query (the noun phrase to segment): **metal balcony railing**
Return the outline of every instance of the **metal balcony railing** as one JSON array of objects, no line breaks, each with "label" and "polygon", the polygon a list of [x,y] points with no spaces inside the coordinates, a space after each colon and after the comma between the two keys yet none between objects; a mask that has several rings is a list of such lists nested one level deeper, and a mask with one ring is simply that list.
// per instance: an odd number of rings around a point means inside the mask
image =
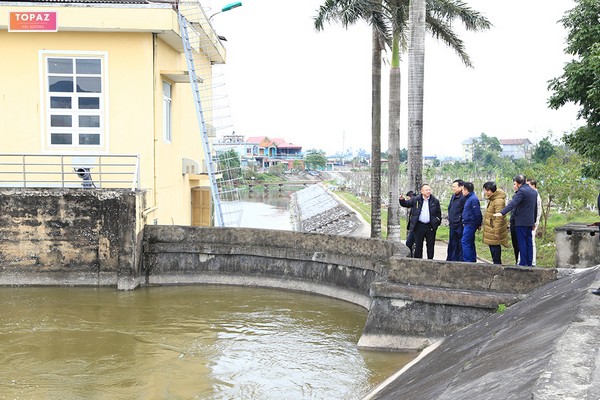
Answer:
[{"label": "metal balcony railing", "polygon": [[0,187],[45,188],[130,188],[134,190],[139,189],[139,172],[140,164],[139,155],[113,154],[108,155],[88,154],[67,155],[0,153]]}]

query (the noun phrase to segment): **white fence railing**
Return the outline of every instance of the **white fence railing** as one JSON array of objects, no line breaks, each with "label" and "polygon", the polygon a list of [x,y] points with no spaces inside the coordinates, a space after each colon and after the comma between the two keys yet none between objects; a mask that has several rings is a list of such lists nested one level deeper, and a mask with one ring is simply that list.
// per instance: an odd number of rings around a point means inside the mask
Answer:
[{"label": "white fence railing", "polygon": [[90,154],[67,155],[0,153],[0,187],[51,188],[130,188],[134,190],[139,189],[139,155],[113,154],[106,155]]}]

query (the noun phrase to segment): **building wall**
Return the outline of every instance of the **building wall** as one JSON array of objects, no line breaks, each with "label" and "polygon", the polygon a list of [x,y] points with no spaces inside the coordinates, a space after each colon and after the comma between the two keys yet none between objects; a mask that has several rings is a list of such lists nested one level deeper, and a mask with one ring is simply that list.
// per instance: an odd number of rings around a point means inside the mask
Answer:
[{"label": "building wall", "polygon": [[[156,203],[158,207],[155,216],[159,224],[190,225],[192,216],[191,207],[191,192],[193,187],[208,187],[208,180],[197,175],[182,175],[182,159],[186,158],[196,161],[201,167],[204,163],[204,157],[199,124],[193,99],[190,82],[176,83],[161,75],[161,71],[187,70],[186,62],[183,54],[178,52],[160,39],[156,38],[156,67],[154,73],[154,82],[158,92],[155,97],[155,129],[156,157]],[[163,80],[172,84],[172,140],[169,144],[163,139],[162,86]],[[210,76],[202,76],[203,81],[202,85],[210,85]],[[210,121],[210,113],[206,112],[204,116]]]},{"label": "building wall", "polygon": [[141,210],[145,208],[145,193],[126,190],[37,189],[16,189],[0,189],[0,285],[89,285],[96,286],[115,285],[120,289],[133,289],[140,284],[141,241],[144,223]]},{"label": "building wall", "polygon": [[[6,62],[0,63],[0,151],[4,153],[101,154],[140,154],[140,187],[147,191],[148,221],[164,224],[191,224],[191,188],[209,184],[201,175],[182,175],[182,158],[189,158],[203,166],[204,159],[198,123],[189,83],[172,83],[173,93],[172,143],[165,143],[163,139],[162,80],[170,81],[160,71],[187,71],[184,54],[171,46],[181,45],[181,38],[176,36],[178,30],[176,14],[170,6],[158,5],[156,9],[142,8],[125,9],[107,6],[87,7],[44,4],[36,7],[0,7],[0,53]],[[105,58],[106,101],[105,106],[106,139],[104,147],[96,149],[68,148],[50,148],[45,144],[44,87],[42,49],[70,53],[100,52]],[[59,32],[39,33],[6,32],[8,10],[58,10]],[[169,44],[164,31],[172,31]],[[210,77],[202,77],[206,84],[210,84]]]}]

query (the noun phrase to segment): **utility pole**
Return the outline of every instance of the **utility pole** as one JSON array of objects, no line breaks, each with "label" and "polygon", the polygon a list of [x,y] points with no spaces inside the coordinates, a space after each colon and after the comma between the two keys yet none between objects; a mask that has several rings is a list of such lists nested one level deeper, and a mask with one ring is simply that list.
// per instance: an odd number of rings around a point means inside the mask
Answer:
[{"label": "utility pole", "polygon": [[345,154],[345,131],[343,131],[342,138],[342,154],[341,161],[342,167],[344,166]]}]

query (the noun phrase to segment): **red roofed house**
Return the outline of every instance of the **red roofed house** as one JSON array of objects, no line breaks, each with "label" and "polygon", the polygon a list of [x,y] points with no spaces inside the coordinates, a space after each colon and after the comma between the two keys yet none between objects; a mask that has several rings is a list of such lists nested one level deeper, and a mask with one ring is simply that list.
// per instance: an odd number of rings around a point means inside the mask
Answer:
[{"label": "red roofed house", "polygon": [[289,169],[293,168],[293,161],[302,160],[302,146],[288,143],[282,138],[275,138],[271,139],[265,136],[259,136],[255,137],[251,137],[246,140],[247,144],[252,145],[252,155],[260,167],[265,168],[280,164],[284,164]]}]

